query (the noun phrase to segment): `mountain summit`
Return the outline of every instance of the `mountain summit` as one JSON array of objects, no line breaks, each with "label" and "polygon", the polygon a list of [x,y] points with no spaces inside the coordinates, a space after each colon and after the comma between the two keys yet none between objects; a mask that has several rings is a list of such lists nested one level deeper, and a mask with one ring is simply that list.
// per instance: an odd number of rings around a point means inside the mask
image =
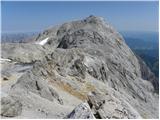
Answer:
[{"label": "mountain summit", "polygon": [[4,117],[33,118],[83,118],[81,119],[90,118],[119,118],[158,118],[158,95],[155,91],[155,87],[152,83],[156,84],[155,79],[149,80],[149,78],[145,81],[145,77],[141,70],[142,70],[139,60],[126,44],[123,38],[112,26],[105,22],[103,18],[92,15],[84,19],[66,23],[48,29],[41,33],[30,43],[8,44],[2,45],[2,57],[9,59],[13,62],[25,65],[31,65],[30,69],[25,70],[17,80],[12,84],[9,92],[1,100],[2,107],[1,114]]}]

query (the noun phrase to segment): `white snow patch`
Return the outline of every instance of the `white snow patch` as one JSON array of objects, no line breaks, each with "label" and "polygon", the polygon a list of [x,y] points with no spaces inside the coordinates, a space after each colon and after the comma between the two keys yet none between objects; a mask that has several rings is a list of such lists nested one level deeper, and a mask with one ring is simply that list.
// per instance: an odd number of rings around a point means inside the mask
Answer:
[{"label": "white snow patch", "polygon": [[11,60],[10,59],[6,59],[0,58],[1,63],[2,62],[6,62],[4,61],[10,62]]},{"label": "white snow patch", "polygon": [[41,41],[39,42],[36,42],[36,44],[42,45],[42,46],[46,44],[49,38],[46,38]]}]

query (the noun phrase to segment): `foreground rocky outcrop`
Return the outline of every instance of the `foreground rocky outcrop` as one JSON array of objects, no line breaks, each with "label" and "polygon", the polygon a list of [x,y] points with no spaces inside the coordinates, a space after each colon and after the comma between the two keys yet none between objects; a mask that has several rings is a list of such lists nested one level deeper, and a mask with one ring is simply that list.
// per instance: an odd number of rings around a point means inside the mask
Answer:
[{"label": "foreground rocky outcrop", "polygon": [[[101,17],[90,16],[85,19],[62,24],[62,25],[50,28],[39,34],[32,43],[9,45],[2,45],[2,57],[10,59],[12,61],[24,64],[33,64],[32,68],[24,72],[11,87],[6,99],[11,96],[15,98],[22,104],[22,110],[13,115],[14,117],[19,118],[75,118],[118,118],[116,119],[125,118],[158,118],[158,99],[159,95],[154,91],[158,89],[153,86],[149,76],[145,81],[145,74],[142,74],[142,68],[138,59],[126,44],[123,39],[123,38],[115,29],[105,22]],[[3,108],[7,108],[5,103],[1,102]],[[4,114],[0,114],[5,117],[8,117],[7,112]],[[20,49],[19,54],[15,52]]]},{"label": "foreground rocky outcrop", "polygon": [[67,116],[67,118],[72,119],[80,119],[78,118],[85,119],[95,119],[94,115],[93,115],[91,110],[88,104],[87,103],[83,103],[79,105]]}]

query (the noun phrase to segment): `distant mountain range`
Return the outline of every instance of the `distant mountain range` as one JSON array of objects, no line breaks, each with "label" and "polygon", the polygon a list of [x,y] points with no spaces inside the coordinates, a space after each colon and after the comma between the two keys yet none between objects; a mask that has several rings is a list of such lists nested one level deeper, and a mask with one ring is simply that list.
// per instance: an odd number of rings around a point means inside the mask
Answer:
[{"label": "distant mountain range", "polygon": [[32,40],[32,38],[36,35],[38,34],[35,32],[27,32],[25,33],[2,33],[1,40],[2,43],[13,43],[26,42]]}]

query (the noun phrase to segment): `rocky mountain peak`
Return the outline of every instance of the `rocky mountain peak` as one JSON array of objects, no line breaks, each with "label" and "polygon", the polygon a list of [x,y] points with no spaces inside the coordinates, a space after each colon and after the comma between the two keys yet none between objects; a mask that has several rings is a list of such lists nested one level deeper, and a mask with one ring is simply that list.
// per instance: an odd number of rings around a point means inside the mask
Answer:
[{"label": "rocky mountain peak", "polygon": [[[13,110],[18,113],[11,115],[10,110],[6,104],[4,104],[2,112],[8,111],[4,114],[4,116],[24,115],[25,111],[34,113],[34,116],[42,115],[45,118],[120,118],[158,118],[158,95],[154,91],[154,87],[151,82],[153,80],[145,80],[145,74],[142,75],[140,63],[136,56],[126,44],[122,37],[112,26],[105,22],[102,18],[94,16],[90,16],[84,19],[65,23],[46,30],[37,36],[34,42],[26,44],[11,45],[2,45],[2,49],[6,51],[1,53],[4,57],[22,64],[29,64],[33,66],[28,70],[23,73],[12,86],[9,92],[9,96],[8,100],[12,103],[18,100],[21,107],[19,110],[16,106]],[[37,113],[37,109],[44,112]],[[13,97],[15,101],[11,101],[11,97]],[[19,113],[24,112],[23,115]],[[146,77],[149,79],[152,77]]]},{"label": "rocky mountain peak", "polygon": [[83,21],[89,23],[104,23],[105,22],[103,18],[101,17],[96,16],[92,15],[90,15],[90,16],[84,19]]}]

